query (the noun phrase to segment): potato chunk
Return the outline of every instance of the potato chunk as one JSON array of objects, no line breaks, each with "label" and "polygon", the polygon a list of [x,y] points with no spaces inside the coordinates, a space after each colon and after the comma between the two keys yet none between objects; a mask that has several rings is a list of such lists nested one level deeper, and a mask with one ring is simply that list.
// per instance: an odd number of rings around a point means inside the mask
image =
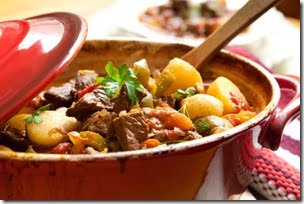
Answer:
[{"label": "potato chunk", "polygon": [[165,78],[161,76],[165,74],[168,75],[168,71],[169,72],[174,76],[173,79],[174,79],[172,83],[170,83],[170,87],[166,87],[165,95],[169,95],[175,92],[179,89],[185,90],[189,87],[195,87],[197,83],[198,84],[202,84],[204,82],[203,81],[200,74],[192,65],[187,62],[183,60],[178,58],[173,58],[162,72],[156,83],[158,87],[157,88],[157,89],[162,88],[162,83],[166,84],[166,81],[160,82],[159,80]]},{"label": "potato chunk", "polygon": [[67,134],[67,132],[69,132],[75,130],[79,127],[80,124],[75,118],[66,116],[64,111],[45,111],[41,113],[40,112],[41,119],[42,117],[43,122],[39,124],[34,123],[26,124],[26,128],[28,135],[29,139],[34,143],[41,146],[50,147],[54,146],[60,143]]},{"label": "potato chunk", "polygon": [[224,113],[222,114],[237,113],[241,111],[239,110],[246,110],[250,109],[245,97],[244,96],[236,85],[228,79],[224,77],[219,77],[214,81],[213,81],[207,90],[207,94],[211,95],[217,98],[223,103],[224,107]]},{"label": "potato chunk", "polygon": [[31,115],[29,114],[18,114],[16,115],[15,115],[6,122],[6,124],[21,131],[25,130],[25,124],[24,120]]},{"label": "potato chunk", "polygon": [[223,104],[221,101],[214,97],[210,95],[204,94],[196,94],[196,95],[186,98],[182,101],[182,109],[184,113],[189,115],[190,119],[194,119],[200,117],[212,115],[218,116],[222,116],[223,112]]}]

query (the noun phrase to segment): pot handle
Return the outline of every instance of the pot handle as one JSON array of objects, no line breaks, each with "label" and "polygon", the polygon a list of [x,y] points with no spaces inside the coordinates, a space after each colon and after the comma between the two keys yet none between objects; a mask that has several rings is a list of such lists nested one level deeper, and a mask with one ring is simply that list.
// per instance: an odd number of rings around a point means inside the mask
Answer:
[{"label": "pot handle", "polygon": [[264,131],[261,135],[258,140],[261,145],[272,150],[276,150],[279,148],[282,135],[284,129],[286,125],[287,125],[293,120],[300,114],[300,78],[296,76],[291,75],[273,74],[279,85],[281,89],[281,96],[279,104],[273,116],[269,121]]}]

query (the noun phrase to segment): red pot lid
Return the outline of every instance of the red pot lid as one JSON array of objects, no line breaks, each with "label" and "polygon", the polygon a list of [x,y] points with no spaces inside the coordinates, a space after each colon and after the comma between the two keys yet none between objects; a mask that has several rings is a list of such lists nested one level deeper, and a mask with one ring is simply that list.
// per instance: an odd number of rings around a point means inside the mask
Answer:
[{"label": "red pot lid", "polygon": [[0,101],[0,123],[7,119],[15,113],[27,102],[33,98],[47,86],[58,74],[64,70],[80,50],[85,40],[87,33],[87,25],[84,19],[74,14],[61,12],[42,15],[23,20],[19,20],[0,22]]}]

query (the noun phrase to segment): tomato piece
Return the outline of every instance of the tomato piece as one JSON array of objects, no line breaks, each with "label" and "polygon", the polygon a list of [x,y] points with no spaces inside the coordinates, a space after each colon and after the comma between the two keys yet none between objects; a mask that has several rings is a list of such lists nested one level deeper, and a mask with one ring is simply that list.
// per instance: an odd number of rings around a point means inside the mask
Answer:
[{"label": "tomato piece", "polygon": [[72,144],[68,142],[62,142],[64,143],[60,143],[51,150],[51,153],[58,154],[68,154],[70,153],[72,148]]},{"label": "tomato piece", "polygon": [[230,92],[231,100],[238,112],[243,111],[241,110],[245,111],[249,111],[254,112],[253,108],[241,98],[240,99],[239,95],[233,92]]},{"label": "tomato piece", "polygon": [[96,84],[89,86],[82,90],[78,92],[78,99],[82,98],[84,95],[91,92],[99,86],[99,84]]},{"label": "tomato piece", "polygon": [[236,126],[243,123],[256,116],[257,114],[256,112],[248,111],[242,111],[244,110],[240,111],[239,113],[235,114],[228,114],[223,116],[223,118],[227,119],[233,126]]}]

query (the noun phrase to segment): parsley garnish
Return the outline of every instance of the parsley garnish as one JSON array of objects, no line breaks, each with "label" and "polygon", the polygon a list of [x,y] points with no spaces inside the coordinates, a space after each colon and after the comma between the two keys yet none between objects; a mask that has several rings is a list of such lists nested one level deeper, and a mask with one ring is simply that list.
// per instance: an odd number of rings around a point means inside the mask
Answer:
[{"label": "parsley garnish", "polygon": [[197,92],[195,88],[191,87],[188,88],[184,91],[180,89],[176,90],[178,91],[172,94],[172,98],[179,100],[181,100],[187,97],[195,95]]},{"label": "parsley garnish", "polygon": [[25,123],[30,123],[35,122],[33,123],[39,124],[43,122],[43,121],[40,115],[41,112],[45,111],[50,109],[50,104],[48,104],[46,105],[41,107],[28,117],[25,119],[24,120]]},{"label": "parsley garnish", "polygon": [[105,90],[106,94],[109,98],[115,98],[119,95],[120,91],[124,84],[126,86],[128,98],[130,99],[133,104],[138,104],[138,100],[137,93],[138,92],[144,93],[144,89],[143,87],[138,80],[134,73],[132,69],[127,67],[128,66],[124,64],[117,68],[113,66],[112,62],[108,62],[108,63],[105,68],[106,71],[108,75],[104,77],[97,77],[96,82],[101,84],[105,86]]}]

